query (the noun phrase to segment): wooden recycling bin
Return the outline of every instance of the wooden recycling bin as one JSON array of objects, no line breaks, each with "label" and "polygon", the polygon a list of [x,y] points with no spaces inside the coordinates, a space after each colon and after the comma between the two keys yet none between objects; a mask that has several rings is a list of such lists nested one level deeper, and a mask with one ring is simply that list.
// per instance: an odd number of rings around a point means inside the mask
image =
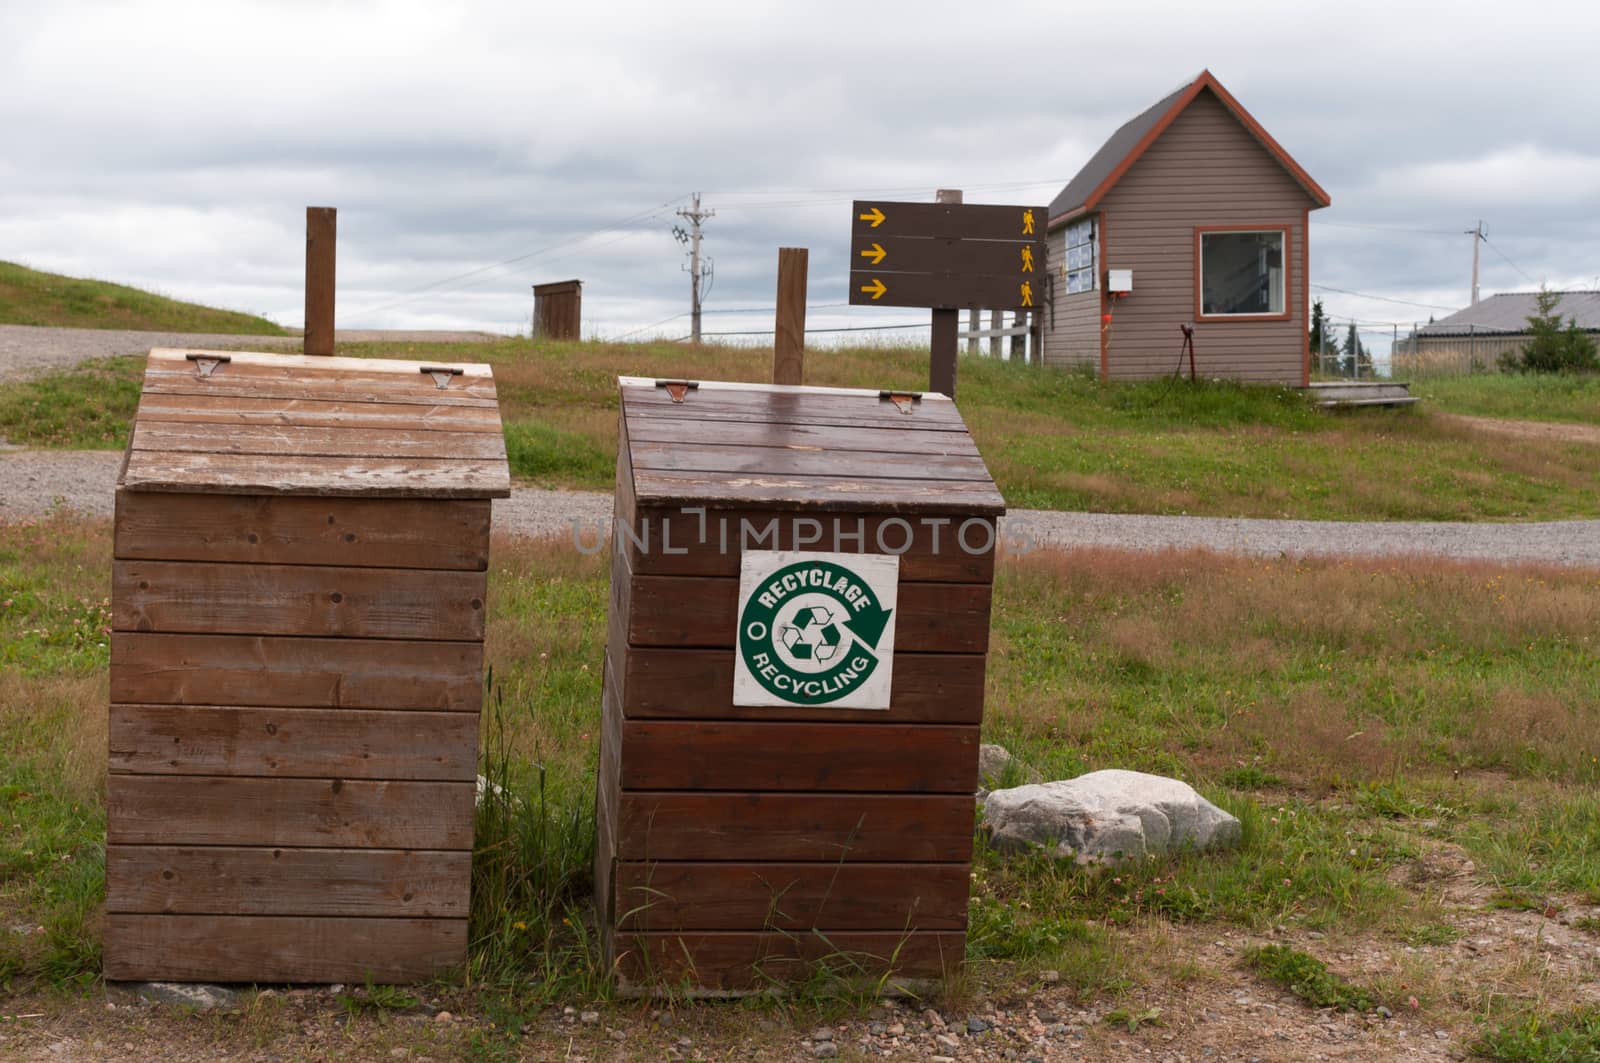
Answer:
[{"label": "wooden recycling bin", "polygon": [[607,956],[625,982],[740,993],[812,974],[819,962],[842,974],[944,977],[963,961],[997,519],[1005,507],[953,403],[942,396],[624,378],[597,806],[596,898]]},{"label": "wooden recycling bin", "polygon": [[407,981],[427,978],[466,959],[491,498],[510,493],[494,380],[486,365],[170,350],[151,352],[125,465],[116,491],[104,963],[106,978],[270,982]]}]

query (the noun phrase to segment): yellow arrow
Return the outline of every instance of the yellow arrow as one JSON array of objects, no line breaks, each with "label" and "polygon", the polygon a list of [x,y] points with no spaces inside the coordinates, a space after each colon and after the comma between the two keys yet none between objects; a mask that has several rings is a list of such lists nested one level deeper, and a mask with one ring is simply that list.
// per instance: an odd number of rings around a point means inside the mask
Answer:
[{"label": "yellow arrow", "polygon": [[870,293],[875,301],[878,299],[888,290],[885,284],[879,278],[873,278],[872,284],[861,286],[860,291],[864,293]]},{"label": "yellow arrow", "polygon": [[859,252],[860,256],[871,259],[874,266],[879,265],[888,252],[875,242],[870,249],[864,249]]},{"label": "yellow arrow", "polygon": [[875,229],[887,218],[880,209],[874,206],[870,212],[859,214],[859,220],[870,222],[870,227]]}]

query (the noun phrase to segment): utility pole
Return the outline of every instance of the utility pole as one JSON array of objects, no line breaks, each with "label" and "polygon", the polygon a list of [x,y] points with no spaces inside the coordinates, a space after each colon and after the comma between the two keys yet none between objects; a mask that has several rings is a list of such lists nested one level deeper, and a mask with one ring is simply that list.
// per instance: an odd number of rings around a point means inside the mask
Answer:
[{"label": "utility pole", "polygon": [[715,210],[701,210],[700,193],[696,192],[692,197],[692,208],[680,209],[676,213],[687,220],[690,226],[688,232],[675,226],[674,235],[681,243],[689,243],[690,262],[688,270],[691,276],[691,342],[697,345],[701,342],[701,318],[702,280],[711,277],[713,267],[710,259],[703,267],[701,260],[701,222],[715,216]]},{"label": "utility pole", "polygon": [[1465,231],[1465,233],[1474,237],[1471,297],[1471,305],[1476,306],[1479,301],[1479,244],[1486,239],[1483,232],[1483,224],[1480,218],[1474,230]]}]

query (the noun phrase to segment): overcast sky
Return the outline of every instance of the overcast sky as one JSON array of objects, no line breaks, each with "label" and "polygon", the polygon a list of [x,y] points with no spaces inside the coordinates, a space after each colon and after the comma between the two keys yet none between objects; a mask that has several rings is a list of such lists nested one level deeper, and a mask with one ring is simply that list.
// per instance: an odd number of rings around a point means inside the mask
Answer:
[{"label": "overcast sky", "polygon": [[928,200],[936,187],[964,188],[968,202],[1046,204],[1114,128],[1202,69],[1209,68],[1329,192],[1335,205],[1312,215],[1312,282],[1332,313],[1383,327],[1461,308],[1469,296],[1472,224],[1483,218],[1491,243],[1482,249],[1483,292],[1600,285],[1600,5],[1585,3],[1108,3],[693,3],[205,2],[2,0],[0,17],[0,257],[301,323],[305,205],[339,207],[339,326],[527,329],[532,283],[582,277],[586,335],[686,335],[689,278],[671,228],[694,190],[717,212],[704,231],[716,272],[706,330],[770,329],[772,304],[778,246],[810,247],[812,327],[926,321],[925,312],[843,308],[850,199],[859,196]]}]

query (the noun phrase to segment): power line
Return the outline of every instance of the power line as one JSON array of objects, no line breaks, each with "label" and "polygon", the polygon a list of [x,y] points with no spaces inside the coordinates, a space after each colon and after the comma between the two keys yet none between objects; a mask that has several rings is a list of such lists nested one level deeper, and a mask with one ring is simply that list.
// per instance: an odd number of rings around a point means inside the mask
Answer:
[{"label": "power line", "polygon": [[1448,236],[1458,236],[1458,232],[1454,230],[1439,230],[1398,226],[1392,226],[1364,223],[1328,221],[1316,218],[1311,218],[1312,223],[1320,226],[1386,232]]},{"label": "power line", "polygon": [[1325,291],[1329,291],[1351,296],[1404,305],[1454,313],[1458,308],[1374,295],[1315,283],[1310,283],[1310,287]]},{"label": "power line", "polygon": [[1520,274],[1531,283],[1538,284],[1538,282],[1512,260],[1491,241],[1486,236],[1482,236],[1483,242]]},{"label": "power line", "polygon": [[[932,327],[929,323],[912,324],[805,329],[805,334],[845,333],[925,328]],[[704,336],[743,336],[774,335],[776,330],[751,330],[749,331],[726,331],[703,333]]]}]

